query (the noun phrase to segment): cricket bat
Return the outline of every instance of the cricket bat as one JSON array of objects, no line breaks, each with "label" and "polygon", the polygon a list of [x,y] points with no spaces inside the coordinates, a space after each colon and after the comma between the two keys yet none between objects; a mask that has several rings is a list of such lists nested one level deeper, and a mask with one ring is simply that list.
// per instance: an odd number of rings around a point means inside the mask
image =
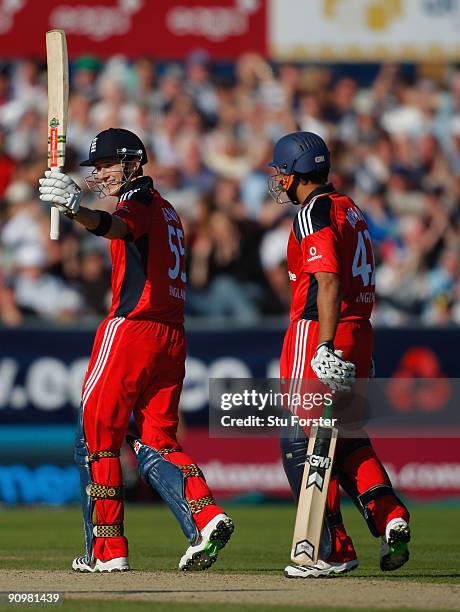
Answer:
[{"label": "cricket bat", "polygon": [[315,426],[311,429],[297,512],[291,554],[291,558],[295,563],[303,565],[314,565],[318,560],[319,548],[323,525],[328,490],[337,440],[338,430],[333,427]]},{"label": "cricket bat", "polygon": [[[46,32],[47,71],[48,79],[48,167],[56,171],[63,168],[65,160],[65,150],[68,110],[68,98],[69,82],[67,49],[65,31],[55,29]],[[59,210],[53,206],[51,210],[50,227],[50,238],[56,241],[59,237]]]}]

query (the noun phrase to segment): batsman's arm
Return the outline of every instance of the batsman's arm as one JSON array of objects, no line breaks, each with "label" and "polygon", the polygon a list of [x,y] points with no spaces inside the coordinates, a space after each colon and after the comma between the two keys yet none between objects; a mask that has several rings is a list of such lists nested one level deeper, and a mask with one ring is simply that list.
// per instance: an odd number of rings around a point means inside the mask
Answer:
[{"label": "batsman's arm", "polygon": [[105,211],[95,210],[80,206],[80,207],[73,219],[82,225],[91,232],[109,239],[123,239],[128,233],[128,229],[126,223],[120,218]]},{"label": "batsman's arm", "polygon": [[339,320],[341,301],[341,284],[337,274],[330,272],[315,273],[318,283],[317,301],[319,324],[318,346],[311,362],[311,366],[317,377],[333,390],[344,391],[350,391],[355,378],[355,365],[351,362],[343,359],[343,350],[334,348],[334,341]]},{"label": "batsman's arm", "polygon": [[339,319],[341,302],[341,284],[338,274],[327,272],[318,272],[314,275],[318,283],[317,302],[319,325],[318,345],[327,342],[333,343]]},{"label": "batsman's arm", "polygon": [[58,209],[66,216],[78,222],[95,235],[102,236],[108,239],[123,239],[129,234],[129,223],[116,214],[112,215],[106,211],[89,209],[80,205],[83,195],[82,190],[69,175],[58,171],[45,171],[45,176],[39,179],[39,185],[40,199]]}]

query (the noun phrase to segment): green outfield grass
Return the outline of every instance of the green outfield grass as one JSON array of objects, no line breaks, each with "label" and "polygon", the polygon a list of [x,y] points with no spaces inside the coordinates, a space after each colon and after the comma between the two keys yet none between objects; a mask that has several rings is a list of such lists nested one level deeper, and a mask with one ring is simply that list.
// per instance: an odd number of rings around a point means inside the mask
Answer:
[{"label": "green outfield grass", "polygon": [[[363,520],[352,506],[343,508],[344,519],[355,544],[361,564],[352,576],[365,576],[395,581],[402,579],[427,582],[460,582],[460,569],[458,545],[458,506],[417,505],[411,507],[413,540],[411,544],[411,561],[398,572],[382,574],[379,569],[378,561],[379,541],[370,535]],[[73,557],[83,552],[80,509],[76,507],[63,509],[45,508],[17,508],[0,510],[1,533],[0,544],[0,569],[34,569],[67,570]],[[277,573],[288,563],[295,508],[290,504],[238,506],[227,508],[237,526],[231,545],[227,548],[212,571],[228,573],[246,572]],[[166,508],[155,505],[149,507],[127,506],[125,520],[125,529],[130,542],[130,561],[135,570],[176,570],[178,560],[185,550],[186,542],[172,517]]]}]

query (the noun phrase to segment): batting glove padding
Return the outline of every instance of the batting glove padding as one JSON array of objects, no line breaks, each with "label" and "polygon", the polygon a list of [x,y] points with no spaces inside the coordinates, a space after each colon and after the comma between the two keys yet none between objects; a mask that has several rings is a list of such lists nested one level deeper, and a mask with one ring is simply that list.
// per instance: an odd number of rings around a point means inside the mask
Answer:
[{"label": "batting glove padding", "polygon": [[345,391],[350,391],[355,379],[356,369],[353,363],[342,359],[343,352],[340,350],[334,350],[330,344],[326,343],[318,346],[316,351],[311,361],[311,366],[317,377],[333,390],[344,392]]},{"label": "batting glove padding", "polygon": [[74,181],[66,174],[54,170],[52,171],[46,171],[44,178],[39,179],[40,187],[39,186],[40,199],[53,205],[66,215],[73,218],[77,213],[80,207],[80,203],[82,198],[82,191]]}]

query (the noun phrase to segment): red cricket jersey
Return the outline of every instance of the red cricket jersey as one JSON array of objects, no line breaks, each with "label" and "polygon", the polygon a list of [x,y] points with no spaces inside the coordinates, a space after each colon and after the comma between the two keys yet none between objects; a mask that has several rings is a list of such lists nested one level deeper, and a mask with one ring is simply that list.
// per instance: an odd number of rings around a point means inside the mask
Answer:
[{"label": "red cricket jersey", "polygon": [[318,283],[313,275],[318,272],[331,272],[339,275],[342,287],[342,297],[340,321],[361,320],[369,320],[375,300],[375,266],[371,239],[363,213],[348,196],[337,193],[330,183],[320,187],[311,193],[295,218],[288,243],[287,257],[292,296],[290,316],[292,322],[301,319],[318,320],[317,297]]},{"label": "red cricket jersey", "polygon": [[129,183],[129,189],[120,195],[116,210],[113,214],[124,220],[128,228],[129,234],[122,240],[111,240],[112,274],[112,303],[109,313],[109,318],[122,316],[129,319],[144,319],[177,324],[184,323],[185,286],[186,282],[185,263],[185,239],[181,222],[172,205],[161,197],[154,188],[151,177],[141,177]]}]

